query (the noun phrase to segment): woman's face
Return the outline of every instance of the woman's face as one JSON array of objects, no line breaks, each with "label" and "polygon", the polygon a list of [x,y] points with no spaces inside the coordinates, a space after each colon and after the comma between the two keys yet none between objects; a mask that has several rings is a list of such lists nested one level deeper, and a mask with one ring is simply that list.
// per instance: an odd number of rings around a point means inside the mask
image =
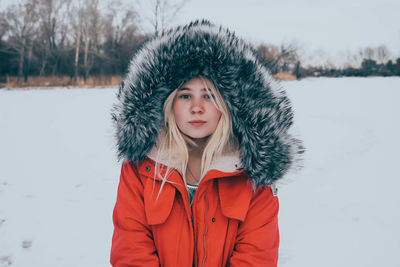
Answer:
[{"label": "woman's face", "polygon": [[181,86],[178,90],[173,108],[173,111],[178,128],[186,135],[192,138],[202,138],[210,136],[215,130],[221,117],[221,113],[214,105],[211,100],[209,95],[206,90],[211,90],[204,87],[202,80],[198,78],[193,78]]}]

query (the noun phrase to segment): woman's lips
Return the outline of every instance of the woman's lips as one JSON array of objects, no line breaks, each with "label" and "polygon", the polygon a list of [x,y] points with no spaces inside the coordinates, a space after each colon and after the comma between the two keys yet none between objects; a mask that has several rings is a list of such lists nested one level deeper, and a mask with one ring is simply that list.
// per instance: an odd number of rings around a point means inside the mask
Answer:
[{"label": "woman's lips", "polygon": [[201,126],[206,123],[205,121],[196,120],[188,122],[193,126]]}]

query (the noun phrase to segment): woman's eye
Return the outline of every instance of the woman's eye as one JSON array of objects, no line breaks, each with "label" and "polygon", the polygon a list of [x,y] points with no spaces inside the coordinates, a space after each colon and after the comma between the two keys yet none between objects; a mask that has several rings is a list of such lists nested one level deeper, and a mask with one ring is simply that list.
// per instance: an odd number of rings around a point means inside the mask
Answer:
[{"label": "woman's eye", "polygon": [[187,99],[191,96],[187,95],[180,95],[179,98],[183,99]]},{"label": "woman's eye", "polygon": [[211,96],[207,94],[206,96],[205,94],[205,98],[210,99],[211,98],[215,98],[214,94],[213,96],[212,94]]}]

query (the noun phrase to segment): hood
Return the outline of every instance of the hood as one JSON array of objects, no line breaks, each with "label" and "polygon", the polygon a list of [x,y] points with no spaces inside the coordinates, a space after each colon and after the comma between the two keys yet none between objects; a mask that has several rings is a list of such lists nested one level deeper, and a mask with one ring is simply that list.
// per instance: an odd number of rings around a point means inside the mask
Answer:
[{"label": "hood", "polygon": [[300,141],[292,137],[288,132],[293,122],[293,113],[290,102],[285,92],[256,54],[252,47],[229,30],[215,25],[205,20],[193,22],[185,26],[177,27],[151,39],[144,44],[133,57],[117,95],[117,103],[113,106],[112,117],[116,131],[118,157],[123,160],[129,160],[135,163],[143,160],[149,153],[155,144],[159,130],[163,128],[163,104],[170,93],[192,77],[203,76],[212,80],[221,93],[231,113],[234,133],[239,140],[239,155],[242,166],[253,182],[254,186],[271,184],[282,178],[292,167],[304,150]]}]

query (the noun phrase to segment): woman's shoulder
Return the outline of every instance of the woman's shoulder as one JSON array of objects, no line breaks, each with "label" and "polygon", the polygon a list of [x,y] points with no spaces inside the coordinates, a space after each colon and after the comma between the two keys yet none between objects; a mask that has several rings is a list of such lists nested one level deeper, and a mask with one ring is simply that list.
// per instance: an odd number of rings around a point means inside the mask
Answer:
[{"label": "woman's shoulder", "polygon": [[144,179],[147,178],[147,175],[143,175],[150,170],[150,167],[146,163],[144,160],[139,162],[132,162],[131,160],[127,160],[122,163],[121,170],[121,180],[125,180],[129,182],[130,183],[137,181],[138,181],[143,184]]},{"label": "woman's shoulder", "polygon": [[[121,173],[124,172],[131,176],[134,176],[142,180],[149,178],[155,179],[156,166],[156,162],[152,159],[146,156],[143,160],[136,162],[132,162],[134,161],[127,160],[122,164],[122,168]],[[167,166],[163,164],[159,163],[159,171],[161,175],[164,175],[167,169]]]}]

